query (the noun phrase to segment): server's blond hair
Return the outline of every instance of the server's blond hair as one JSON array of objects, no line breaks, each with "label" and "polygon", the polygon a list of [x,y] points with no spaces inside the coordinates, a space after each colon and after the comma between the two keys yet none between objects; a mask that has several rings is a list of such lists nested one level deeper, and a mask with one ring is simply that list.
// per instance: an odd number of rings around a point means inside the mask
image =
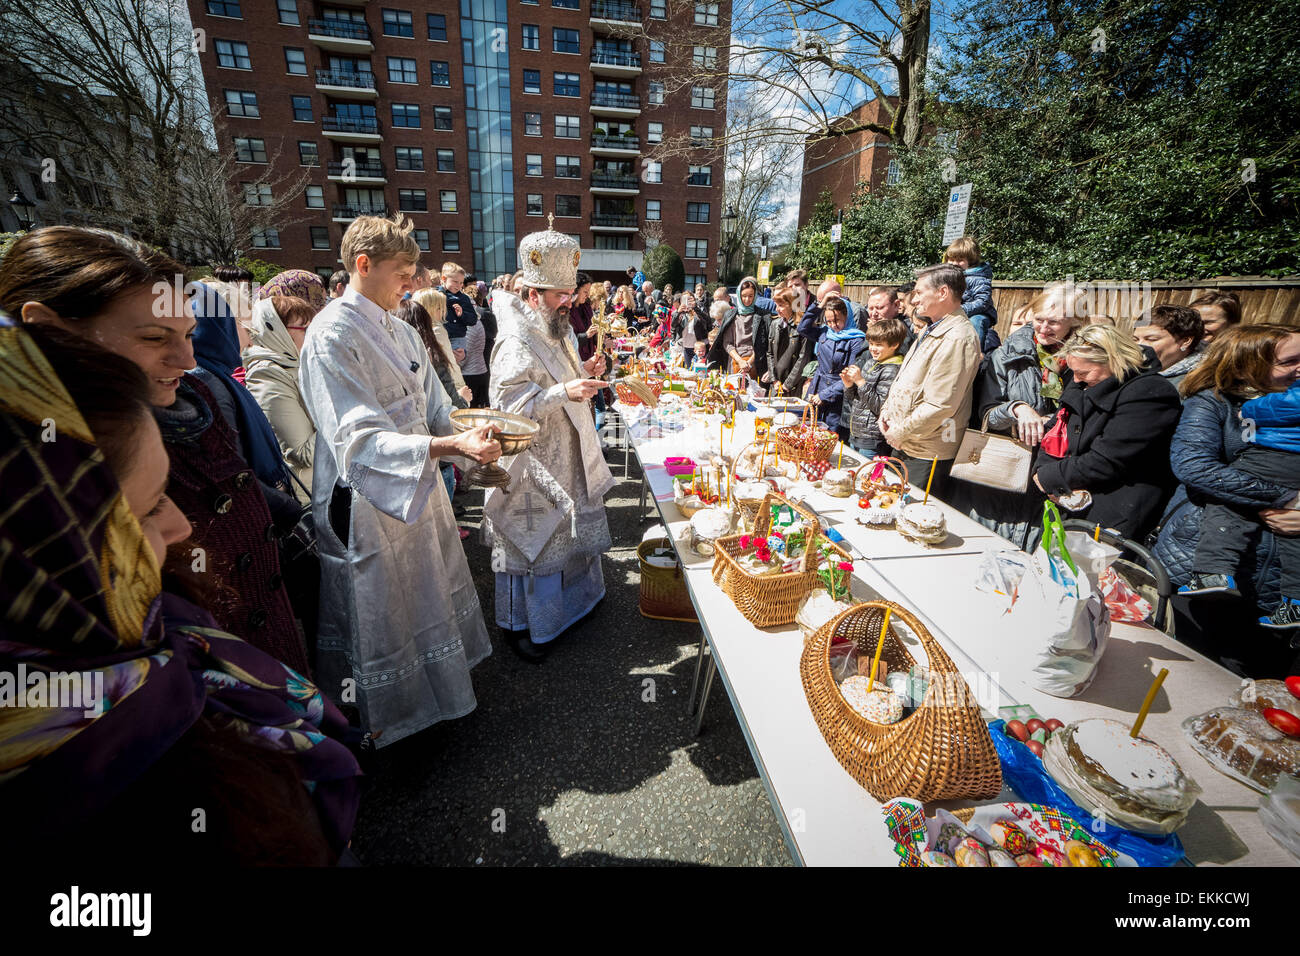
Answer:
[{"label": "server's blond hair", "polygon": [[341,247],[341,254],[345,268],[351,274],[356,273],[356,261],[358,256],[365,254],[373,261],[396,259],[411,263],[418,261],[420,249],[413,235],[414,223],[406,216],[398,214],[394,217],[376,216],[361,216],[354,220],[345,232]]}]

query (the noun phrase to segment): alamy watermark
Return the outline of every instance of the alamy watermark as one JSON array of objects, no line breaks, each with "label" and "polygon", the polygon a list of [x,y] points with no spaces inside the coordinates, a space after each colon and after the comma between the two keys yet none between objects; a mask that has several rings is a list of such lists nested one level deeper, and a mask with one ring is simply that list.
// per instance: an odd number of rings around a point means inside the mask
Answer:
[{"label": "alamy watermark", "polygon": [[0,672],[0,708],[41,708],[81,710],[86,718],[92,718],[103,712],[105,674],[100,670],[78,672],[48,671],[37,668],[28,669],[26,663],[18,663],[15,672]]}]

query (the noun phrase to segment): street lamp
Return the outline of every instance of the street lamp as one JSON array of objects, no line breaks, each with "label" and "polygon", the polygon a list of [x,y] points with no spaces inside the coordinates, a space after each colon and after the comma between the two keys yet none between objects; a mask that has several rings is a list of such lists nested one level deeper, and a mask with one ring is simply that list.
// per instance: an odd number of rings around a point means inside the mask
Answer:
[{"label": "street lamp", "polygon": [[726,221],[735,222],[739,217],[734,207],[728,207],[721,218],[723,225],[723,238],[722,249],[720,250],[721,262],[719,280],[725,282],[725,274],[730,272],[730,262],[735,235],[734,226],[730,236],[726,236]]},{"label": "street lamp", "polygon": [[23,195],[20,190],[16,189],[9,199],[9,203],[16,217],[20,230],[27,231],[35,224],[35,205]]}]

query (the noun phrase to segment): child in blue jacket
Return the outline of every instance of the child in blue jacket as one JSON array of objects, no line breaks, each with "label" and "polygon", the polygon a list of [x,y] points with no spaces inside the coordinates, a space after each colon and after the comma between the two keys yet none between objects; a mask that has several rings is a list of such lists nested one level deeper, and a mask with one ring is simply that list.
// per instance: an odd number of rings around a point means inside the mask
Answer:
[{"label": "child in blue jacket", "polygon": [[[1248,444],[1233,462],[1233,469],[1289,487],[1300,481],[1300,382],[1293,383],[1287,391],[1273,393],[1245,402],[1240,413]],[[1256,547],[1262,527],[1257,511],[1210,503],[1205,506],[1191,581],[1178,590],[1189,595],[1217,594],[1235,596],[1239,593],[1233,576],[1242,565],[1247,549]],[[1276,535],[1274,539],[1281,577],[1281,603],[1271,616],[1258,619],[1262,626],[1277,629],[1300,629],[1300,537]],[[1300,507],[1300,495],[1290,503],[1291,508]]]},{"label": "child in blue jacket", "polygon": [[973,237],[963,236],[954,241],[945,251],[944,261],[958,266],[964,270],[966,290],[962,297],[962,307],[974,325],[984,354],[988,354],[1000,345],[1000,340],[994,330],[997,320],[997,312],[992,295],[992,267],[987,263],[982,262],[978,243]]}]

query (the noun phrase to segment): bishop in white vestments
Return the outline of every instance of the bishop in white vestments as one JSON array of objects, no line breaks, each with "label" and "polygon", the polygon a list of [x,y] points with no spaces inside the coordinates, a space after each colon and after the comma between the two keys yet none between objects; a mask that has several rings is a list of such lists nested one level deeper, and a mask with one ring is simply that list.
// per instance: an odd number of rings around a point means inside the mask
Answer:
[{"label": "bishop in white vestments", "polygon": [[523,287],[522,297],[498,289],[491,302],[500,327],[491,362],[490,404],[494,408],[523,415],[539,423],[539,433],[525,452],[501,461],[512,478],[507,490],[493,489],[485,496],[484,527],[496,575],[496,618],[518,654],[535,663],[542,658],[541,648],[591,611],[605,593],[601,557],[611,544],[603,497],[615,482],[603,455],[589,400],[605,383],[596,378],[605,367],[599,354],[584,364],[579,357],[568,314],[576,282],[580,247],[565,235],[550,229],[524,237],[519,250]]}]

